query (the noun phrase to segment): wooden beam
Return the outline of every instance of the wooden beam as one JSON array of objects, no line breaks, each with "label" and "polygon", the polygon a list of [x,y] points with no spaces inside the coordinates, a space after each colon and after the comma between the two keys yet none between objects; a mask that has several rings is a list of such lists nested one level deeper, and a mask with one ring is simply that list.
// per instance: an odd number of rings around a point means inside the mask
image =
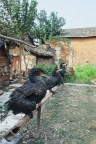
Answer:
[{"label": "wooden beam", "polygon": [[[9,131],[5,133],[4,138],[8,141],[12,141],[16,135],[17,134],[18,134],[21,129],[27,124],[30,119],[31,118],[27,115],[25,115],[22,119],[18,121],[16,125],[12,127]],[[43,106],[44,104],[52,95],[52,93],[47,93],[46,95],[41,102],[42,104]],[[58,86],[55,87],[51,89],[54,91],[55,92],[58,88]],[[37,111],[37,109],[33,111],[33,116]]]},{"label": "wooden beam", "polygon": [[31,45],[21,40],[20,40],[13,38],[0,34],[0,38],[11,40],[19,43],[24,44],[30,47],[35,48],[36,46]]}]

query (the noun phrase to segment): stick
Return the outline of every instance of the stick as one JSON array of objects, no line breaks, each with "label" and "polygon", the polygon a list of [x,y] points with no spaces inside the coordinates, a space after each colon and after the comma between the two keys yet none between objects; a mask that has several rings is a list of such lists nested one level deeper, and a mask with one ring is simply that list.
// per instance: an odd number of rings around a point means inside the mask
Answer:
[{"label": "stick", "polygon": [[[5,132],[4,138],[8,141],[12,141],[17,133],[27,124],[30,119],[31,118],[27,115],[25,115],[22,119],[18,121],[16,125],[11,128],[6,134]],[[43,104],[52,96],[52,93],[47,93],[45,97],[43,98],[41,102],[43,106]],[[55,92],[58,88],[58,86],[55,87],[51,89],[54,91]],[[33,111],[33,116],[37,111],[37,109]]]},{"label": "stick", "polygon": [[40,133],[40,121],[41,111],[41,107],[39,107],[37,115],[37,127],[36,134],[36,138],[38,138]]}]

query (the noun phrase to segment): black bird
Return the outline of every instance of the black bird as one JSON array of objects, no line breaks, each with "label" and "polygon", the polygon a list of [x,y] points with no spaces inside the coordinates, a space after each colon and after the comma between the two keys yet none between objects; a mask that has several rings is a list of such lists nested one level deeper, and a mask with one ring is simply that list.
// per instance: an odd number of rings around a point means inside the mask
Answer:
[{"label": "black bird", "polygon": [[46,84],[45,82],[45,78],[42,77],[42,75],[44,72],[42,69],[38,68],[34,68],[30,70],[29,75],[29,80],[24,83],[24,84],[13,91],[10,96],[10,99],[5,103],[7,108],[6,112],[6,116],[9,110],[12,110],[13,114],[15,115],[22,112],[23,113],[30,116],[31,119],[33,117],[32,112],[32,111],[36,109],[36,104],[40,103],[43,98],[45,97],[47,90]]},{"label": "black bird", "polygon": [[54,93],[51,89],[56,86],[62,84],[63,84],[63,79],[61,75],[61,71],[63,70],[59,70],[57,67],[57,65],[52,72],[52,76],[51,76],[47,78],[46,79],[47,90],[48,90],[54,94]]},{"label": "black bird", "polygon": [[68,64],[64,62],[63,62],[61,63],[60,64],[60,68],[61,70],[62,68],[61,75],[63,79],[63,82],[65,77],[66,72],[66,68]]}]

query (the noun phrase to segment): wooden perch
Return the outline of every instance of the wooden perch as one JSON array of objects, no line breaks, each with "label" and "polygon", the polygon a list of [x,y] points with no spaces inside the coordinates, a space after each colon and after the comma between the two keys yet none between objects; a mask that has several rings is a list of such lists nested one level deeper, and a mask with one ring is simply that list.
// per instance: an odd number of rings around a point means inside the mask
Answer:
[{"label": "wooden perch", "polygon": [[[17,133],[27,124],[30,119],[31,118],[27,115],[25,115],[22,119],[18,121],[16,125],[11,128],[4,136],[4,138],[8,141],[12,141]],[[46,95],[41,102],[43,106],[43,104],[52,96],[52,93],[47,93]],[[51,89],[54,91],[55,92],[58,88],[58,86],[55,87]],[[37,111],[37,109],[33,111],[33,116]],[[37,135],[39,135],[38,132]],[[41,122],[37,122],[39,123]],[[39,117],[40,117],[40,116],[39,115]],[[41,124],[39,124],[39,125],[40,125]],[[38,130],[38,127],[37,128]]]}]

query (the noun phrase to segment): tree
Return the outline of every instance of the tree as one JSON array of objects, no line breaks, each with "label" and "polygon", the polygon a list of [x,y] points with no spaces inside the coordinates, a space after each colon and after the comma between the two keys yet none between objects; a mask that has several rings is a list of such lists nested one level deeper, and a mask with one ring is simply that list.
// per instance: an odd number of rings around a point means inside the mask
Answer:
[{"label": "tree", "polygon": [[31,35],[33,35],[37,38],[39,38],[41,43],[45,43],[46,39],[52,40],[51,39],[56,36],[60,36],[60,35],[62,31],[62,29],[61,29],[64,24],[65,26],[65,19],[63,17],[59,17],[59,19],[57,15],[59,13],[51,12],[51,13],[49,17],[48,17],[46,12],[45,10],[41,10],[39,14],[38,12],[37,20],[31,31]]},{"label": "tree", "polygon": [[0,30],[1,34],[7,35],[12,37],[17,38],[25,39],[25,38],[31,30],[33,25],[34,25],[34,21],[37,15],[37,1],[35,0],[30,0],[30,2],[27,0],[0,0],[0,21],[1,19],[0,24]]}]

